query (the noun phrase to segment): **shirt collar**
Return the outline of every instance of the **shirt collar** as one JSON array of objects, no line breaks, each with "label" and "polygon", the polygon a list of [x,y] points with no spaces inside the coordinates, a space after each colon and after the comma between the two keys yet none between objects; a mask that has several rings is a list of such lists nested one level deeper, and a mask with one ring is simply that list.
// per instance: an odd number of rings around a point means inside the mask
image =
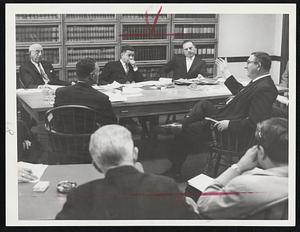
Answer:
[{"label": "shirt collar", "polygon": [[186,57],[186,60],[189,61],[193,61],[195,57],[195,55],[191,58]]},{"label": "shirt collar", "polygon": [[270,75],[269,73],[261,76],[259,76],[252,80],[252,82],[254,82],[262,78]]}]

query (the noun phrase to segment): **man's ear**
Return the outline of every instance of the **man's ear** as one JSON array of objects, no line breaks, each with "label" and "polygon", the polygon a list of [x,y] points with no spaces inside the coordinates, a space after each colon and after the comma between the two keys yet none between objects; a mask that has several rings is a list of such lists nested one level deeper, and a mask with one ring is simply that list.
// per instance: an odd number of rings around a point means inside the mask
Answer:
[{"label": "man's ear", "polygon": [[258,154],[258,155],[263,161],[266,157],[266,154],[265,154],[263,146],[259,145]]},{"label": "man's ear", "polygon": [[135,163],[138,159],[138,149],[139,148],[135,147],[133,149],[133,159]]}]

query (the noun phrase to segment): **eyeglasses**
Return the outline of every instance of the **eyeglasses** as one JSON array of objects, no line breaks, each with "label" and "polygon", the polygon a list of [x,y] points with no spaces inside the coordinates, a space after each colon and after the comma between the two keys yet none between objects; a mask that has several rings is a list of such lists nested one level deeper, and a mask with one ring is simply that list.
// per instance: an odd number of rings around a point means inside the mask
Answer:
[{"label": "eyeglasses", "polygon": [[252,63],[256,64],[258,62],[254,61],[251,61],[247,60],[247,64],[248,66],[251,62]]}]

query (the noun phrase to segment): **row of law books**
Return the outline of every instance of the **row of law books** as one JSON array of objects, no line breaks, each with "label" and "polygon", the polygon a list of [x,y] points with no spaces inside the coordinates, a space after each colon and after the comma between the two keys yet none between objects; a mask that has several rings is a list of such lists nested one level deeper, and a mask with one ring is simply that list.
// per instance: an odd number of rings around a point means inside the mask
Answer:
[{"label": "row of law books", "polygon": [[[122,14],[122,17],[126,19],[144,19],[146,18],[146,14]],[[167,19],[167,14],[159,14],[158,20],[159,19]],[[158,15],[156,14],[148,14],[148,17],[151,19],[155,18]]]},{"label": "row of law books", "polygon": [[92,47],[94,48],[68,48],[67,51],[67,63],[76,63],[81,59],[87,57],[93,58],[94,59],[98,62],[103,62],[115,60],[115,48],[113,47],[103,47],[99,48]]},{"label": "row of law books", "polygon": [[160,67],[140,67],[139,70],[142,73],[144,80],[158,80],[160,76],[159,71],[160,71]]},{"label": "row of law books", "polygon": [[115,18],[115,14],[66,14],[66,19],[71,19],[75,20],[80,19],[85,19],[83,20],[88,19],[113,19]]},{"label": "row of law books", "polygon": [[60,17],[60,15],[58,14],[16,14],[16,19],[19,20],[48,20],[59,19]]},{"label": "row of law books", "polygon": [[183,18],[181,19],[188,18],[195,18],[193,19],[202,18],[216,18],[216,14],[175,14],[175,16],[173,17],[178,18]]},{"label": "row of law books", "polygon": [[[202,57],[200,58],[214,58],[215,56],[215,49],[213,45],[211,46],[213,47],[207,46],[196,46],[196,50],[198,55]],[[174,54],[183,54],[183,48],[181,47],[174,47]]]},{"label": "row of law books", "polygon": [[201,25],[175,25],[174,31],[175,35],[175,38],[180,39],[188,39],[186,38],[193,39],[214,38],[215,38],[215,25],[213,24],[203,24]]},{"label": "row of law books", "polygon": [[78,80],[76,73],[76,70],[68,70],[67,73],[67,80],[71,82],[74,81],[74,82]]},{"label": "row of law books", "polygon": [[139,61],[148,60],[166,60],[166,46],[135,46],[135,59]]},{"label": "row of law books", "polygon": [[67,41],[90,41],[109,40],[114,40],[115,38],[115,26],[113,25],[73,25],[71,26],[67,26]]},{"label": "row of law books", "polygon": [[144,24],[142,25],[123,25],[123,31],[122,29],[121,39],[126,40],[132,40],[159,39],[166,39],[167,37],[166,32],[167,34],[167,25],[165,24],[157,24],[153,30],[151,26]]},{"label": "row of law books", "polygon": [[59,27],[56,25],[49,25],[51,26],[46,25],[40,26],[17,26],[16,29],[16,41],[19,42],[58,42],[60,38],[59,37]]},{"label": "row of law books", "polygon": [[[43,50],[43,58],[48,61],[52,63],[53,64],[59,64],[59,49],[57,48],[46,48],[44,49]],[[29,54],[27,49],[23,49],[21,50],[17,50],[16,53],[16,63],[17,65],[21,65],[25,63],[25,62],[29,60]]]},{"label": "row of law books", "polygon": [[207,65],[207,69],[206,67],[207,71],[207,73],[209,76],[213,75],[214,66],[212,65]]}]

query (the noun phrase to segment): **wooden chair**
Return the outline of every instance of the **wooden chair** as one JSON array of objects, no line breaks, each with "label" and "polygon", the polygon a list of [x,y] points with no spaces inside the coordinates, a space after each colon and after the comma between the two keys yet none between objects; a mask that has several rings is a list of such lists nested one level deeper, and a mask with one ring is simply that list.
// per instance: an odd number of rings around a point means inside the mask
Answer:
[{"label": "wooden chair", "polygon": [[[232,133],[228,131],[219,132],[214,126],[214,122],[210,124],[212,140],[208,143],[209,151],[206,166],[204,170],[205,173],[210,176],[215,177],[224,170],[232,164],[238,161],[241,157],[247,150],[249,148],[255,144],[255,139],[254,132],[249,131],[244,134],[248,135],[246,137]],[[273,105],[272,112],[272,117],[280,117],[287,118],[287,110],[280,105],[282,107],[278,107],[278,104],[283,104],[277,100]],[[219,169],[223,166],[223,169]]]},{"label": "wooden chair", "polygon": [[52,155],[51,157],[52,161],[57,162],[61,164],[78,163],[90,163],[91,159],[88,148],[90,136],[95,130],[99,128],[99,112],[91,108],[86,106],[76,105],[68,105],[64,106],[60,106],[47,111],[45,115],[45,127],[48,132],[50,146],[52,151]]},{"label": "wooden chair", "polygon": [[287,220],[288,218],[288,197],[285,197],[285,198],[275,201],[266,205],[259,206],[246,218],[244,219],[248,220]]}]

